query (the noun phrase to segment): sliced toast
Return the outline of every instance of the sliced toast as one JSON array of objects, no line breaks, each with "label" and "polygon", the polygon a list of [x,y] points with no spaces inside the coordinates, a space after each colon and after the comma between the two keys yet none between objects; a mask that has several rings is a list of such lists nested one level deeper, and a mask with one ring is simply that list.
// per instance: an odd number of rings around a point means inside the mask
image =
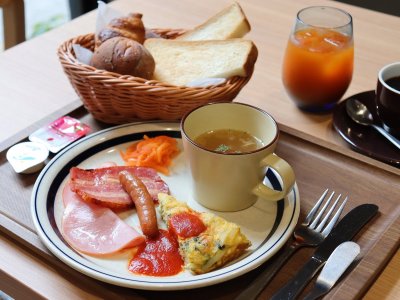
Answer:
[{"label": "sliced toast", "polygon": [[179,40],[216,40],[223,39],[240,38],[250,31],[251,27],[242,9],[239,4],[235,2],[231,5],[218,13],[212,17],[202,24],[193,29],[188,31],[175,39]]},{"label": "sliced toast", "polygon": [[185,85],[193,81],[208,78],[229,78],[235,76],[240,76],[244,77],[249,75],[257,59],[258,53],[257,49],[252,41],[240,39],[218,40],[190,41],[171,40],[161,39],[146,39],[144,45],[154,58],[156,66],[153,79],[173,85]]}]

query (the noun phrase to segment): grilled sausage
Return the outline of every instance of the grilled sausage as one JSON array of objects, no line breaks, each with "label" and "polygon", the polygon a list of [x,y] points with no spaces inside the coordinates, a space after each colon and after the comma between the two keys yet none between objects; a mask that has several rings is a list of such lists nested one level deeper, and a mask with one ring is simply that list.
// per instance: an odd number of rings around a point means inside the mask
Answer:
[{"label": "grilled sausage", "polygon": [[156,213],[154,204],[153,200],[148,191],[146,187],[140,179],[127,171],[123,171],[119,173],[119,179],[121,184],[126,191],[130,196],[135,204],[143,234],[149,237],[154,237],[158,235],[158,230]]}]

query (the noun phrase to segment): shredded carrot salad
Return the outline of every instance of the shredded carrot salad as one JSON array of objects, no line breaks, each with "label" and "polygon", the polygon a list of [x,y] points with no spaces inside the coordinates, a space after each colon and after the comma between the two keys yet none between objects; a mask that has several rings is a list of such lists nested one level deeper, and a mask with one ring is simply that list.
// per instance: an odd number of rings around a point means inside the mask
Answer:
[{"label": "shredded carrot salad", "polygon": [[150,167],[164,174],[169,175],[169,167],[171,163],[173,158],[179,153],[179,149],[177,145],[177,141],[173,138],[166,136],[158,136],[153,138],[149,138],[149,137],[145,135],[143,140],[133,144],[127,148],[125,152],[120,151],[121,156],[125,162],[129,166],[135,166]]}]

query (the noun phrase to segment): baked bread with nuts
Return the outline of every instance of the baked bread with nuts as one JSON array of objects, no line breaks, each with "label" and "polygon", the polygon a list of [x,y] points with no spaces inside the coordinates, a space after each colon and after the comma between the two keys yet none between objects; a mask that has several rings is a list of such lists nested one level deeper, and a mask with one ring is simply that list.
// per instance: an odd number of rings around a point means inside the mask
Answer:
[{"label": "baked bread with nuts", "polygon": [[91,61],[91,65],[96,68],[125,75],[130,75],[147,79],[152,79],[155,66],[155,62],[152,56],[144,46],[137,42],[131,39],[123,37],[115,37],[105,41],[98,47],[94,53]]}]

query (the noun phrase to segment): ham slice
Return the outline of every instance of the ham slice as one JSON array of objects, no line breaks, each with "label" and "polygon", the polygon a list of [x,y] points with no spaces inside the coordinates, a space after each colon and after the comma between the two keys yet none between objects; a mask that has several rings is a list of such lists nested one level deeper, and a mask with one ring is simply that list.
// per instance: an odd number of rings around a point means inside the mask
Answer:
[{"label": "ham slice", "polygon": [[70,172],[71,180],[71,189],[82,197],[82,199],[88,202],[92,202],[100,205],[114,209],[125,209],[134,207],[134,203],[127,192],[124,189],[120,183],[118,176],[121,171],[125,170],[140,178],[146,187],[153,200],[157,202],[157,196],[160,192],[169,194],[169,189],[166,183],[161,178],[153,168],[141,167],[113,166],[115,167],[109,167],[94,169],[90,169],[86,170],[75,167],[71,168]]},{"label": "ham slice", "polygon": [[83,253],[100,256],[107,255],[117,252],[123,249],[137,246],[145,242],[145,237],[141,235],[134,229],[121,220],[111,209],[103,207],[90,203],[81,200],[77,194],[71,191],[69,183],[63,189],[63,201],[66,206],[64,212],[62,220],[62,235],[71,247]]}]

